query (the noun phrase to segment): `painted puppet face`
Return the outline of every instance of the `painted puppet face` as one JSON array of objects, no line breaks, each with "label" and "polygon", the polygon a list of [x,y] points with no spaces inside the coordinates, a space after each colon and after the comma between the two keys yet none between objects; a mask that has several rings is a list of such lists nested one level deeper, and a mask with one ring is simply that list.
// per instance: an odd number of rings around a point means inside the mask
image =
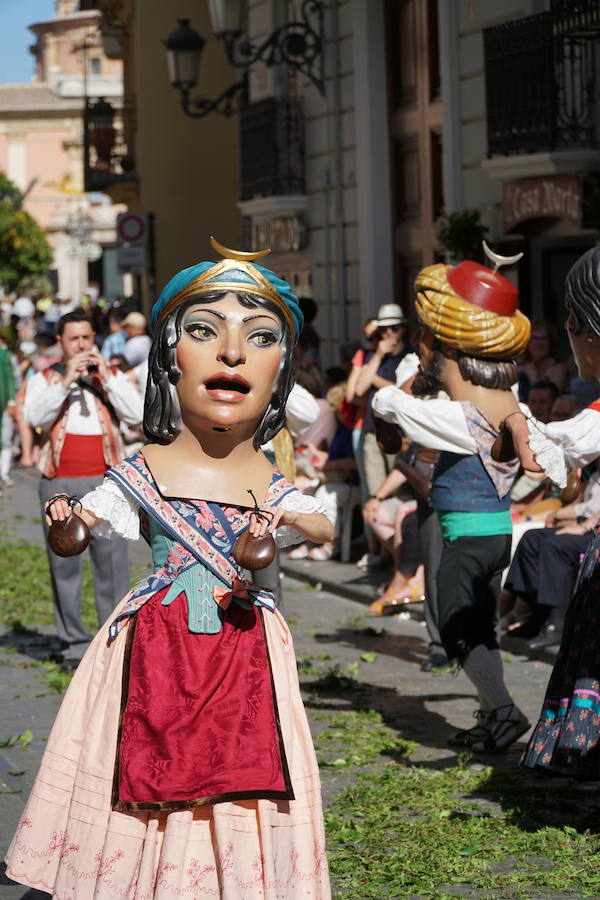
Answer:
[{"label": "painted puppet face", "polygon": [[575,359],[580,377],[585,380],[590,381],[600,380],[600,337],[588,327],[584,325],[578,333],[575,332],[575,318],[570,311],[566,324],[569,340]]},{"label": "painted puppet face", "polygon": [[184,422],[190,417],[205,420],[210,428],[228,430],[248,425],[253,431],[267,407],[276,388],[280,370],[284,331],[282,323],[274,313],[260,306],[250,308],[241,304],[235,294],[229,292],[217,301],[202,303],[201,299],[186,310],[183,320],[182,336],[177,347],[177,364],[182,374],[176,388]]}]

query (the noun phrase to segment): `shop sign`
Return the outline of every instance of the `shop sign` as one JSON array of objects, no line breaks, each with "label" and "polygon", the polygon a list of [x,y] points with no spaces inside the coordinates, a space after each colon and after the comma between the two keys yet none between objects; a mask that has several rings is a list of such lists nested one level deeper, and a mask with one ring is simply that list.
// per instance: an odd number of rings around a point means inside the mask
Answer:
[{"label": "shop sign", "polygon": [[578,227],[582,225],[582,179],[575,175],[556,175],[536,178],[524,179],[503,183],[502,215],[504,231],[509,232],[522,222],[530,219],[545,218],[561,219],[569,222]]},{"label": "shop sign", "polygon": [[284,253],[295,252],[301,249],[306,245],[307,231],[304,221],[301,216],[290,216],[275,219],[268,222],[253,222],[252,229],[252,250],[259,250],[269,247],[275,253]]}]

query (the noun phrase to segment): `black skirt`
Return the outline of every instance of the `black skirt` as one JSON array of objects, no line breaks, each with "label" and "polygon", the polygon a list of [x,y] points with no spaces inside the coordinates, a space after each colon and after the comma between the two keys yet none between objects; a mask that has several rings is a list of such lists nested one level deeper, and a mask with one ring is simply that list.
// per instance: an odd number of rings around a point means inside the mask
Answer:
[{"label": "black skirt", "polygon": [[568,774],[589,780],[600,779],[600,529],[596,528],[580,567],[570,604],[567,612],[561,645],[549,683],[541,715],[522,760],[522,765],[560,774]]}]

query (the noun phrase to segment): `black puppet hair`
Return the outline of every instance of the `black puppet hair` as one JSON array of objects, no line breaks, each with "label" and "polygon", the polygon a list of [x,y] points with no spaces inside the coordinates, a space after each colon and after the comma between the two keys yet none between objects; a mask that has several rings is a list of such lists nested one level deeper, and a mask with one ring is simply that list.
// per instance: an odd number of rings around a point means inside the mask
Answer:
[{"label": "black puppet hair", "polygon": [[[145,434],[149,441],[164,444],[170,444],[181,431],[181,411],[175,387],[181,376],[176,360],[176,349],[182,335],[184,314],[189,307],[200,302],[207,303],[216,301],[224,296],[224,292],[215,292],[191,298],[156,326],[148,362],[148,376],[146,388],[143,425]],[[237,298],[241,305],[250,308],[264,307],[278,316],[283,328],[282,350],[279,376],[276,390],[254,434],[253,440],[255,449],[272,439],[285,424],[285,409],[287,398],[294,384],[293,339],[287,323],[278,307],[268,301],[254,295],[238,293]]]},{"label": "black puppet hair", "polygon": [[575,334],[580,334],[585,324],[600,338],[600,244],[586,252],[577,260],[568,273],[566,279],[566,306],[574,321],[570,331]]}]

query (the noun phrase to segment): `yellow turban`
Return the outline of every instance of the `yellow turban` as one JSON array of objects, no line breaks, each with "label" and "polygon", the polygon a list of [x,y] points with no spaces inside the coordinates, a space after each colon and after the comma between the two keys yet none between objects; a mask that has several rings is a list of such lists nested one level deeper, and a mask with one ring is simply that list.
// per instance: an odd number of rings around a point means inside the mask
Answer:
[{"label": "yellow turban", "polygon": [[448,281],[447,275],[453,267],[443,264],[436,264],[422,269],[416,278],[415,285],[417,291],[416,310],[419,320],[443,343],[469,356],[502,361],[515,359],[525,350],[530,338],[530,321],[517,308],[512,315],[501,315],[468,302],[456,293]]}]

